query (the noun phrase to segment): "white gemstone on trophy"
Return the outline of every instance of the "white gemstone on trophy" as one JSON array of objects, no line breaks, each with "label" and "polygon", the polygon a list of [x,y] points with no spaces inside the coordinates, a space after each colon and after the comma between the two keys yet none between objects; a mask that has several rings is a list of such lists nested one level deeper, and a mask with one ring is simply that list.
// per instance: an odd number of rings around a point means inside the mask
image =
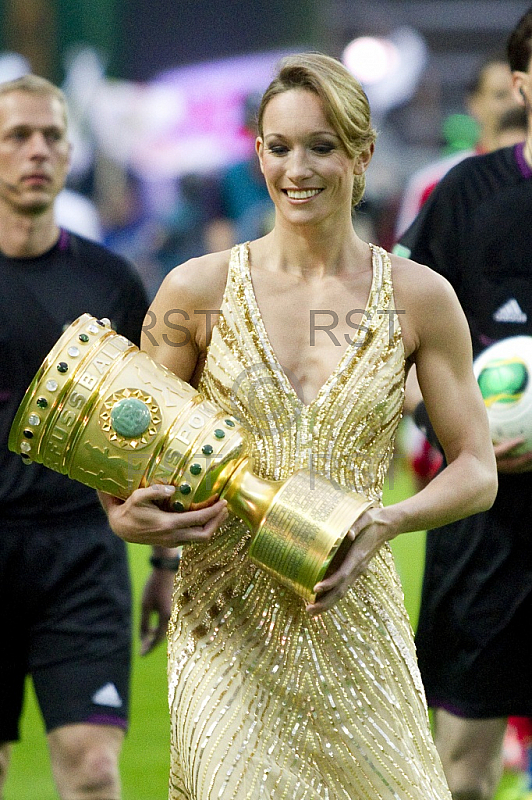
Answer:
[{"label": "white gemstone on trophy", "polygon": [[28,423],[33,426],[37,426],[41,423],[40,417],[36,414],[33,413],[29,415],[28,419]]},{"label": "white gemstone on trophy", "polygon": [[88,331],[93,334],[97,334],[99,332],[99,328],[96,325],[92,324],[87,327]]},{"label": "white gemstone on trophy", "polygon": [[78,356],[80,352],[78,348],[74,346],[68,348],[68,355],[74,358]]},{"label": "white gemstone on trophy", "polygon": [[51,392],[55,392],[57,390],[58,386],[58,385],[57,381],[53,380],[48,380],[46,384],[46,389]]},{"label": "white gemstone on trophy", "polygon": [[31,447],[30,443],[26,441],[22,441],[20,445],[20,448],[22,452],[28,453],[31,451]]}]

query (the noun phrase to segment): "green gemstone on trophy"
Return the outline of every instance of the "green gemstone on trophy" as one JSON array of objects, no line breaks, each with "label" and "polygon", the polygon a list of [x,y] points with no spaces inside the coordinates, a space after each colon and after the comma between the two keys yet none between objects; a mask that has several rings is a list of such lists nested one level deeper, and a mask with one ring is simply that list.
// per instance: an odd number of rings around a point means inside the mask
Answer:
[{"label": "green gemstone on trophy", "polygon": [[195,463],[190,466],[190,473],[193,475],[198,475],[201,473],[202,469],[201,465],[196,463]]},{"label": "green gemstone on trophy", "polygon": [[78,338],[81,342],[86,343],[89,341],[89,336],[86,334],[81,333]]},{"label": "green gemstone on trophy", "polygon": [[214,432],[214,436],[218,439],[223,439],[225,436],[225,432],[221,429],[215,429]]},{"label": "green gemstone on trophy", "polygon": [[48,405],[48,401],[43,397],[39,397],[36,401],[36,405],[40,408],[45,409]]},{"label": "green gemstone on trophy", "polygon": [[205,455],[210,455],[213,453],[213,449],[212,445],[208,444],[205,444],[202,448],[202,453]]},{"label": "green gemstone on trophy", "polygon": [[180,484],[179,490],[183,495],[187,495],[191,493],[191,487],[189,484],[185,483],[181,485]]},{"label": "green gemstone on trophy", "polygon": [[181,512],[185,511],[185,507],[184,504],[179,501],[175,501],[174,503],[173,501],[172,507],[175,512]]},{"label": "green gemstone on trophy", "polygon": [[230,419],[226,419],[225,422],[225,423],[228,427],[233,428],[235,427],[235,423],[234,421]]},{"label": "green gemstone on trophy", "polygon": [[523,361],[513,358],[496,360],[490,363],[482,370],[478,378],[478,382],[482,396],[487,406],[497,403],[509,404],[517,402],[520,398],[528,383],[528,371]]},{"label": "green gemstone on trophy", "polygon": [[149,426],[151,421],[151,414],[149,409],[145,403],[137,398],[130,397],[124,398],[115,404],[111,412],[111,425],[114,431],[120,436],[131,439],[138,437],[145,433]]}]

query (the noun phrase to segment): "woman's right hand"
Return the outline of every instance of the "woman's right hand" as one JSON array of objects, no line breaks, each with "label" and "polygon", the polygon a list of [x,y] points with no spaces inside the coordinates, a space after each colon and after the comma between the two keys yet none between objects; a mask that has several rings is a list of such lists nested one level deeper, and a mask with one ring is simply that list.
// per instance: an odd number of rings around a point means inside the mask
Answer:
[{"label": "woman's right hand", "polygon": [[134,543],[171,548],[188,543],[208,541],[228,516],[227,502],[214,496],[205,503],[185,512],[176,512],[164,510],[161,506],[166,505],[175,491],[175,487],[167,485],[151,485],[153,486],[135,490],[125,501],[99,491],[100,501],[108,516],[110,527],[123,540]]}]

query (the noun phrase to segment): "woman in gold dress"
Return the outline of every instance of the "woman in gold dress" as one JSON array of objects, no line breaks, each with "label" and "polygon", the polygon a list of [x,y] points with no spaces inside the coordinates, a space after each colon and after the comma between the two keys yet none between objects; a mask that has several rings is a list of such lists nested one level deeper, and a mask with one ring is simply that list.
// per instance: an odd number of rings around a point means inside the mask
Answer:
[{"label": "woman in gold dress", "polygon": [[[361,240],[352,226],[352,206],[360,201],[375,139],[367,100],[358,82],[335,60],[315,53],[287,58],[264,96],[259,115],[258,159],[276,210],[275,228],[263,238],[185,263],[168,275],[155,299],[142,347],[242,423],[251,433],[254,471],[264,478],[281,480],[304,466],[378,501],[351,526],[349,551],[338,568],[317,586],[317,600],[309,605],[248,559],[249,534],[242,521],[228,516],[223,500],[180,515],[161,510],[157,504],[170,487],[140,488],[125,502],[102,496],[114,530],[126,540],[152,544],[161,556],[186,543],[175,587],[169,634],[169,697],[172,727],[170,793],[171,800],[378,800],[442,800],[450,797],[431,736],[411,631],[388,541],[398,534],[437,526],[488,507],[496,494],[496,474],[484,408],[472,371],[469,332],[456,298],[446,282],[424,266],[391,255]],[[411,364],[416,363],[420,386],[450,465],[419,494],[385,509],[379,504],[403,402],[405,377]]]}]

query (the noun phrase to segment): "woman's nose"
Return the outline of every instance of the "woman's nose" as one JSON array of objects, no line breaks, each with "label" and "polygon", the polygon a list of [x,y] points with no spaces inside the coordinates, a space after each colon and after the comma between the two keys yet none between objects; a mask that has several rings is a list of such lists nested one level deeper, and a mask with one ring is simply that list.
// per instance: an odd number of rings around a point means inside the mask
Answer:
[{"label": "woman's nose", "polygon": [[287,172],[288,177],[293,180],[303,179],[301,178],[309,177],[312,173],[307,154],[304,148],[299,149],[294,149],[290,154]]}]

